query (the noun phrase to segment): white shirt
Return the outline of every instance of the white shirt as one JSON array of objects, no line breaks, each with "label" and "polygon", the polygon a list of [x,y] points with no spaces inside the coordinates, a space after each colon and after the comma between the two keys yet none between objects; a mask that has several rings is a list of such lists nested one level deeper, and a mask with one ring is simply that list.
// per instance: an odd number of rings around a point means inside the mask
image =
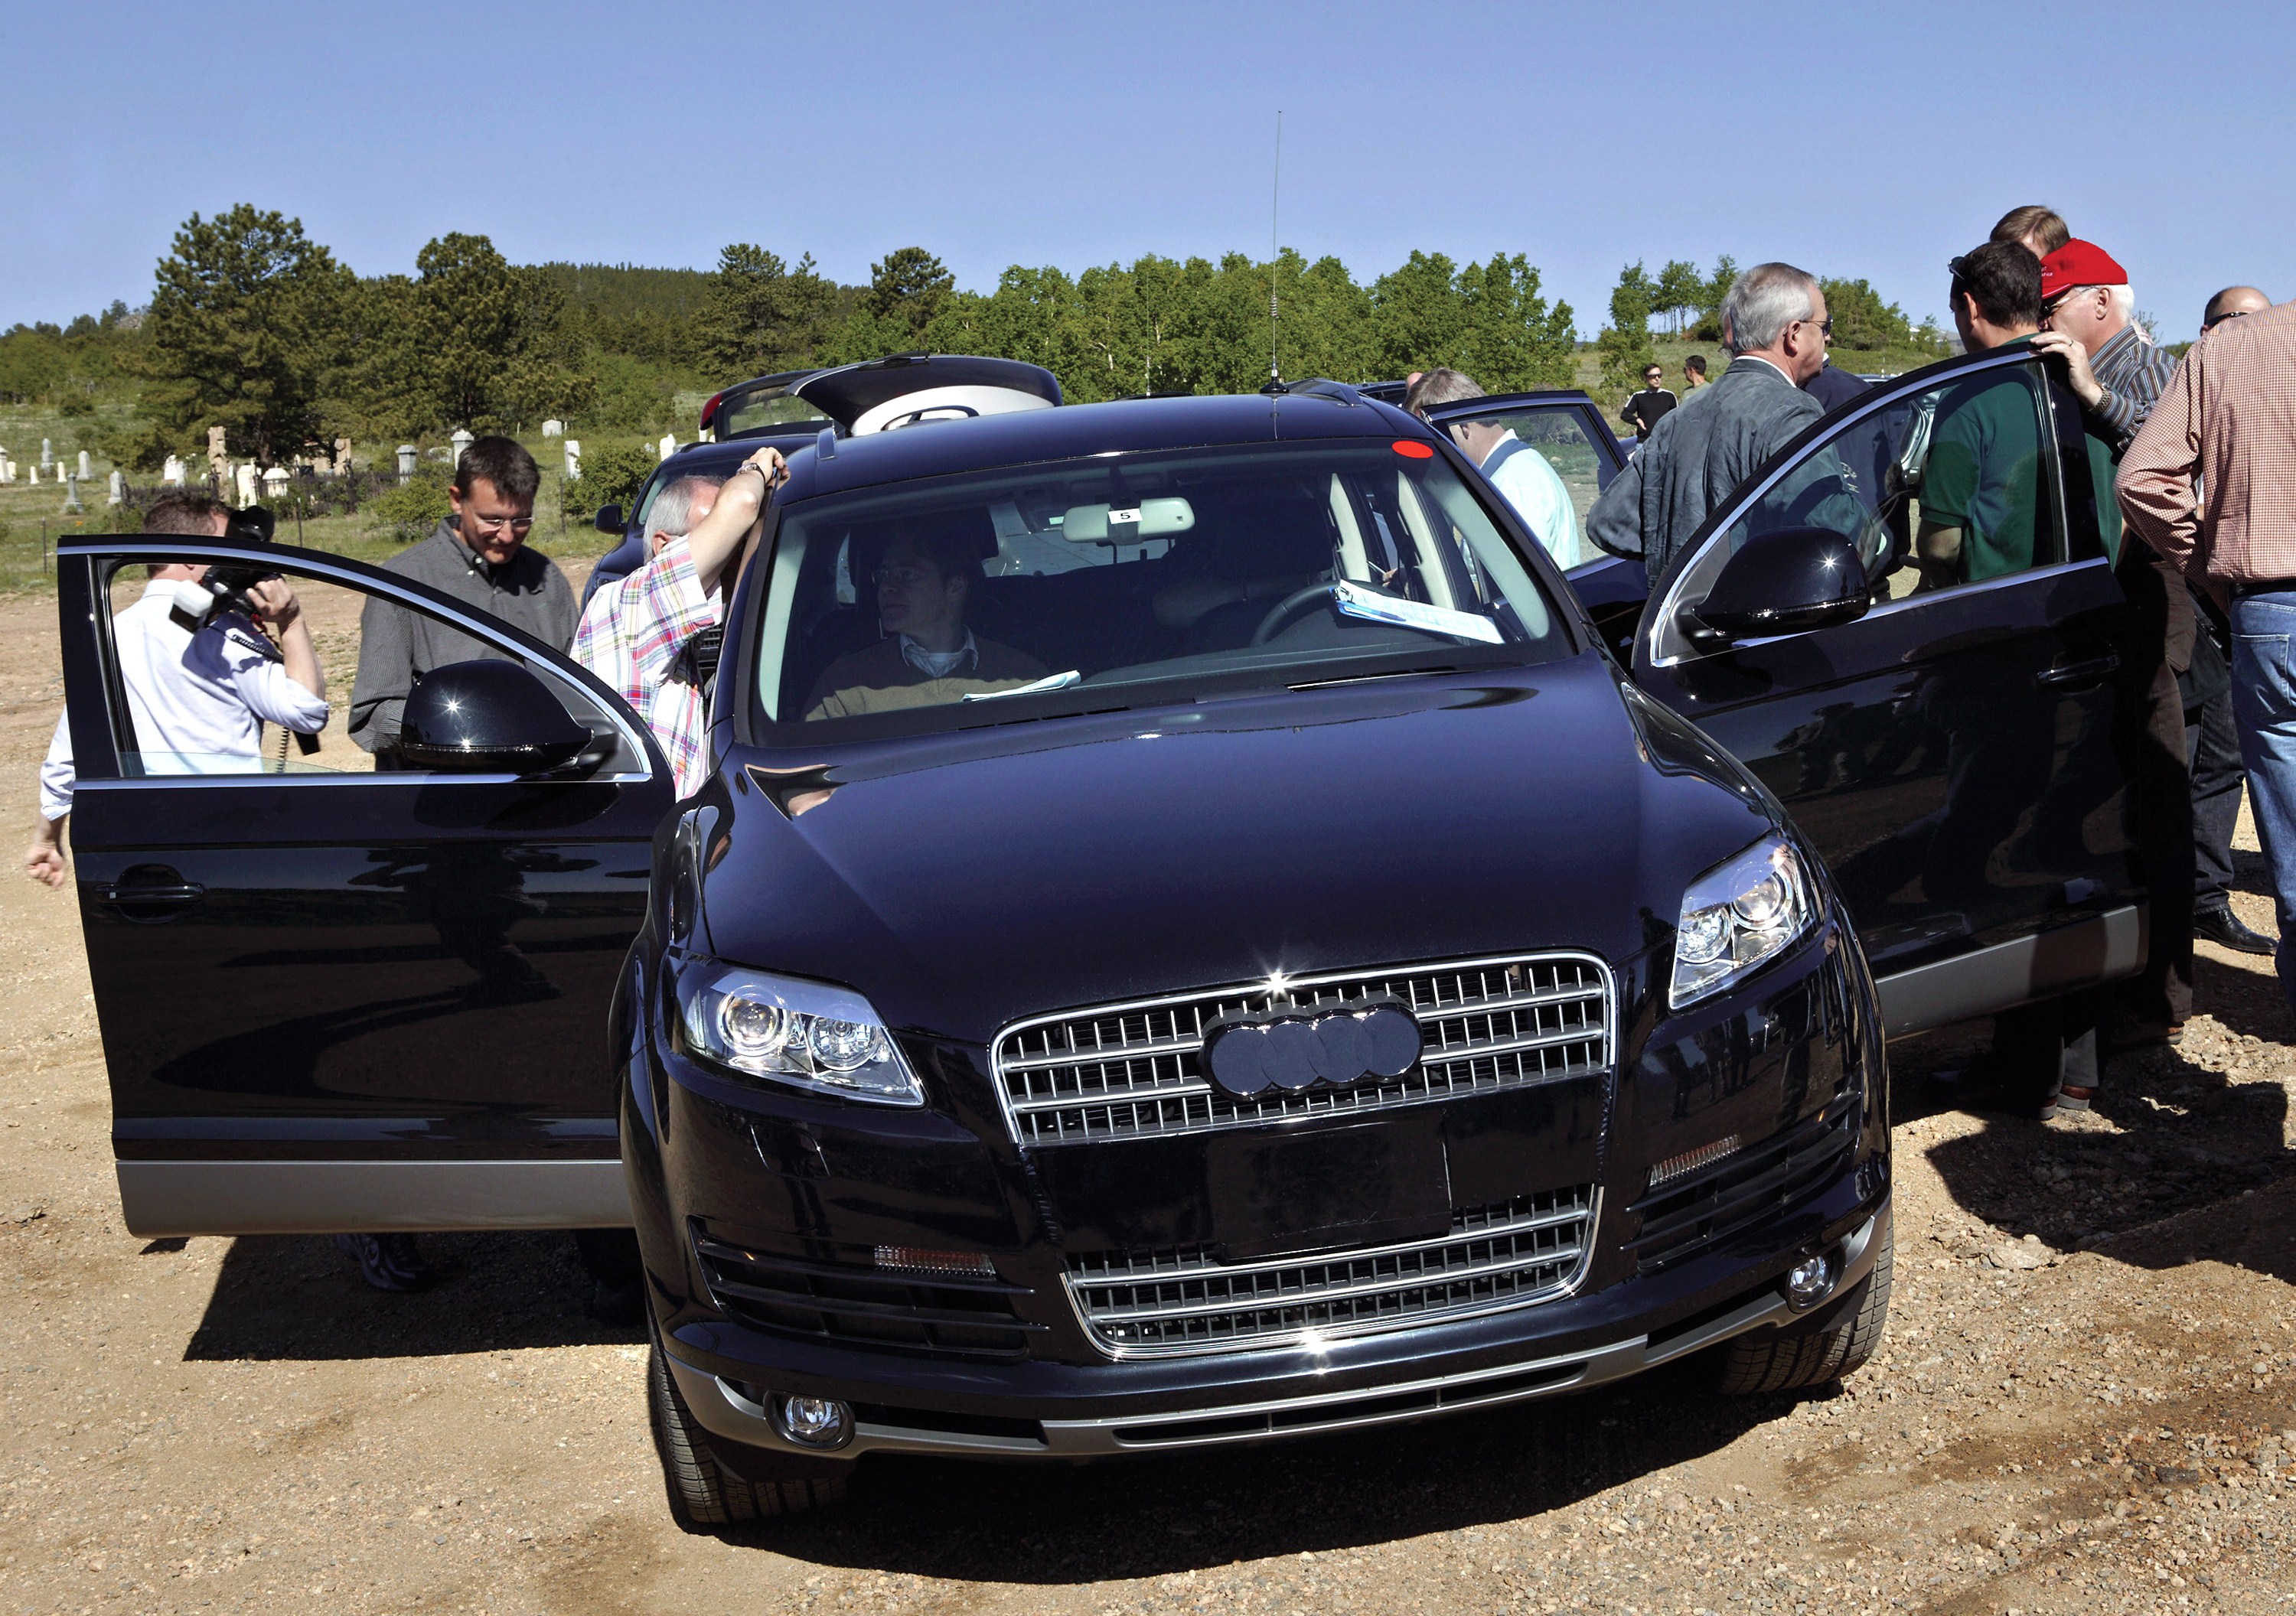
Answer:
[{"label": "white shirt", "polygon": [[[260,722],[310,734],[324,729],[328,704],[291,679],[267,640],[244,615],[218,611],[195,633],[172,617],[175,582],[152,580],[139,600],[114,616],[112,635],[138,751],[120,759],[129,776],[255,772],[259,767]],[[69,813],[76,780],[68,714],[61,715],[39,777],[42,813],[51,822]]]},{"label": "white shirt", "polygon": [[[1541,453],[1524,444],[1512,429],[1504,433],[1482,463],[1488,476],[1536,533],[1558,567],[1567,569],[1579,563],[1581,550],[1577,513],[1567,487]],[[1514,453],[1505,452],[1509,443],[1517,445]]]}]

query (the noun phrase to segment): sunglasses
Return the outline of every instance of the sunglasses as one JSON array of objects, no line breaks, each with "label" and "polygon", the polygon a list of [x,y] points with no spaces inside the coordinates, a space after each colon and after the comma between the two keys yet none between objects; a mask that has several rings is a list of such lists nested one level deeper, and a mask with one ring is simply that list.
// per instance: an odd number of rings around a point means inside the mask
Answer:
[{"label": "sunglasses", "polygon": [[2203,331],[2210,329],[2226,322],[2231,319],[2243,317],[2251,311],[2243,310],[2234,310],[2225,312],[2205,321],[2202,327]]}]

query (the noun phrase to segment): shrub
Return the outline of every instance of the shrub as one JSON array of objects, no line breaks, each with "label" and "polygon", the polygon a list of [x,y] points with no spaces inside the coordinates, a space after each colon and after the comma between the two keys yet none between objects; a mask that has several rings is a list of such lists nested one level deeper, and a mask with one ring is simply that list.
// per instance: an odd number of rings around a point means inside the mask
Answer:
[{"label": "shrub", "polygon": [[402,544],[411,544],[427,537],[451,510],[444,473],[422,473],[366,502],[365,509],[379,527]]},{"label": "shrub", "polygon": [[565,512],[570,518],[586,518],[606,503],[621,503],[627,510],[660,460],[653,445],[641,444],[584,450],[582,476],[565,484],[561,496]]}]

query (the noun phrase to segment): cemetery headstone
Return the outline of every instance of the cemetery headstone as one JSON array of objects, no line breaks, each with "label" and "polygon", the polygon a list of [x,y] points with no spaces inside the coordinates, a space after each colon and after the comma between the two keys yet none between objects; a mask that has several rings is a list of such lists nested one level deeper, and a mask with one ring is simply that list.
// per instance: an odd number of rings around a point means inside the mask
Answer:
[{"label": "cemetery headstone", "polygon": [[62,514],[81,514],[85,511],[79,498],[78,478],[69,474],[63,467],[58,466],[57,470],[58,478],[66,484],[66,500],[62,509]]},{"label": "cemetery headstone", "polygon": [[347,437],[338,437],[334,442],[333,474],[339,477],[348,476],[352,469],[352,441]]},{"label": "cemetery headstone", "polygon": [[41,469],[49,469],[53,463],[51,449],[51,440],[44,437],[42,441],[40,465]]},{"label": "cemetery headstone", "polygon": [[417,468],[418,453],[415,445],[404,444],[398,446],[396,453],[398,475],[402,483],[413,477]]},{"label": "cemetery headstone", "polygon": [[82,448],[78,453],[78,477],[82,481],[87,481],[92,475],[89,452]]},{"label": "cemetery headstone", "polygon": [[109,473],[107,505],[112,507],[120,506],[124,502],[125,490],[123,474],[116,468]]},{"label": "cemetery headstone", "polygon": [[677,446],[674,434],[665,434],[660,441],[659,447],[659,459],[667,460],[676,450]]},{"label": "cemetery headstone", "polygon": [[184,463],[179,457],[172,453],[166,458],[161,476],[163,483],[178,487],[184,486],[185,472]]},{"label": "cemetery headstone", "polygon": [[461,459],[473,440],[473,436],[466,428],[459,428],[449,437],[452,447],[447,462],[451,471],[458,472]]},{"label": "cemetery headstone", "polygon": [[226,444],[226,429],[219,426],[208,428],[208,456],[210,475],[218,492],[226,484],[229,475],[229,465]]},{"label": "cemetery headstone", "polygon": [[255,505],[258,502],[258,471],[252,462],[240,464],[236,469],[237,503],[242,508]]},{"label": "cemetery headstone", "polygon": [[544,420],[542,427],[542,434],[545,438],[562,438],[564,435],[564,422],[555,419]]},{"label": "cemetery headstone", "polygon": [[570,437],[563,440],[564,469],[565,477],[570,481],[578,479],[581,477],[580,461],[581,446],[579,441]]}]

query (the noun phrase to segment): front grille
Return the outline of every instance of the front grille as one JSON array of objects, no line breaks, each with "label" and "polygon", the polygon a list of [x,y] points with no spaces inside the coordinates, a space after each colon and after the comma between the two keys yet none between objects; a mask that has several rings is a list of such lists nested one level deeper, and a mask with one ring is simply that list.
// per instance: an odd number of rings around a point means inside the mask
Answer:
[{"label": "front grille", "polygon": [[1699,1254],[1749,1226],[1793,1206],[1839,1175],[1854,1148],[1858,1130],[1858,1097],[1855,1092],[1840,1096],[1820,1112],[1757,1146],[1691,1175],[1669,1179],[1628,1209],[1641,1217],[1639,1232],[1624,1245],[1636,1258],[1640,1273],[1651,1274]]},{"label": "front grille", "polygon": [[946,1354],[1015,1358],[1025,1353],[1029,1334],[1045,1327],[1019,1318],[1011,1302],[1031,1291],[997,1279],[884,1273],[867,1268],[818,1262],[750,1250],[708,1236],[696,1228],[693,1242],[704,1279],[718,1308],[735,1321],[758,1329],[871,1345],[905,1347]]},{"label": "front grille", "polygon": [[1249,1262],[1223,1263],[1210,1248],[1070,1255],[1067,1283],[1081,1319],[1098,1345],[1116,1357],[1136,1357],[1234,1351],[1389,1330],[1551,1300],[1572,1290],[1585,1272],[1597,1190],[1592,1184],[1455,1212],[1450,1232],[1436,1240]]},{"label": "front grille", "polygon": [[[998,1037],[994,1059],[999,1094],[1013,1136],[1023,1146],[1046,1146],[1205,1131],[1298,1116],[1361,1113],[1573,1078],[1603,1072],[1611,1061],[1611,984],[1608,969],[1591,955],[1551,953],[1377,972],[1334,975],[1116,1005],[1018,1024]],[[1350,1090],[1237,1099],[1213,1089],[1199,1069],[1203,1027],[1223,1013],[1341,1002],[1391,993],[1412,1006],[1425,1043],[1422,1061],[1398,1079]]]}]

